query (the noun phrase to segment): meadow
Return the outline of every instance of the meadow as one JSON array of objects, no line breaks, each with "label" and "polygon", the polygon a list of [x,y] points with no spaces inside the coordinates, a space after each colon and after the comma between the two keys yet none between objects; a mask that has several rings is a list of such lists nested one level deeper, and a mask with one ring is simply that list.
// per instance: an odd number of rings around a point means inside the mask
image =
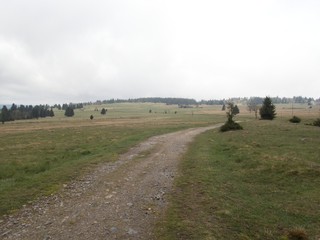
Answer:
[{"label": "meadow", "polygon": [[304,239],[320,239],[320,193],[319,189],[320,181],[320,127],[306,125],[319,117],[319,109],[310,110],[300,105],[295,106],[293,113],[304,120],[298,124],[293,124],[288,121],[292,116],[292,106],[277,106],[278,117],[272,121],[267,121],[244,118],[241,124],[245,130],[222,133],[217,130],[204,133],[193,142],[185,155],[180,165],[180,176],[175,183],[175,191],[171,198],[171,204],[165,218],[159,223],[158,230],[159,239]]},{"label": "meadow", "polygon": [[[277,118],[272,121],[255,120],[254,113],[249,113],[244,106],[240,106],[240,113],[236,118],[245,129],[241,131],[221,133],[217,130],[209,131],[197,137],[181,160],[179,177],[176,177],[174,194],[169,197],[171,203],[165,218],[160,221],[156,231],[160,239],[288,239],[289,233],[306,234],[311,239],[319,239],[320,213],[320,192],[318,187],[320,183],[320,128],[307,125],[320,116],[319,106],[309,109],[303,105],[277,105]],[[119,155],[138,143],[152,136],[192,127],[206,126],[226,121],[226,117],[220,106],[202,106],[184,109],[169,105],[144,103],[138,104],[123,103],[97,106],[93,105],[75,111],[75,116],[71,118],[63,117],[63,111],[55,110],[55,117],[35,120],[9,122],[0,126],[0,215],[10,214],[41,196],[51,194],[59,190],[66,183],[87,173],[101,163],[116,161]],[[298,125],[288,122],[294,114],[303,119]],[[108,109],[106,116],[99,113],[103,106]],[[89,119],[90,115],[94,116],[93,120]]]},{"label": "meadow", "polygon": [[[214,118],[212,114],[202,113],[203,108],[180,109],[176,106],[169,106],[162,104],[131,104],[123,103],[117,104],[94,106],[87,106],[83,109],[75,110],[75,116],[70,118],[64,116],[64,111],[55,110],[55,117],[35,120],[24,120],[4,123],[0,125],[0,215],[12,213],[24,205],[43,195],[48,195],[55,192],[61,188],[63,184],[86,173],[99,164],[105,162],[116,161],[121,153],[126,152],[129,148],[151,136],[187,128],[208,125],[223,120],[223,114]],[[107,115],[101,115],[100,110],[104,107],[108,109]],[[212,111],[218,110],[213,107],[206,107]],[[90,120],[90,115],[94,116],[94,120]]]}]

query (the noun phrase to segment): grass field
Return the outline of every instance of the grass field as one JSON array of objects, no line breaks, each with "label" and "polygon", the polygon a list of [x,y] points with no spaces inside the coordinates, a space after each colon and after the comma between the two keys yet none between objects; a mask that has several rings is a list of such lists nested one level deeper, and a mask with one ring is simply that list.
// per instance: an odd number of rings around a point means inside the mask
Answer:
[{"label": "grass field", "polygon": [[[254,114],[246,111],[244,106],[240,106],[240,115],[235,118],[241,121],[244,131],[220,133],[216,130],[208,132],[198,137],[182,160],[180,168],[180,177],[176,179],[175,192],[171,197],[171,204],[166,218],[161,221],[157,230],[160,239],[285,239],[286,234],[297,229],[308,234],[310,240],[320,236],[318,228],[320,224],[320,193],[319,189],[320,179],[320,128],[304,125],[320,117],[320,112],[318,108],[308,109],[303,105],[278,105],[277,110],[277,118],[273,121],[259,121],[254,118]],[[63,111],[55,111],[55,117],[35,120],[9,122],[0,126],[0,215],[11,213],[17,209],[40,196],[53,193],[60,189],[63,184],[86,173],[98,164],[104,162],[116,161],[119,155],[137,143],[151,136],[186,128],[204,126],[226,121],[225,113],[221,111],[221,106],[205,106],[183,109],[162,104],[135,104],[123,103],[99,106],[86,106],[83,110],[75,110],[75,116],[71,118],[63,117]],[[299,124],[293,124],[288,121],[292,115],[298,115],[303,121]],[[103,106],[109,111],[104,117],[100,113]],[[88,118],[91,114],[95,116],[92,121]]]},{"label": "grass field", "polygon": [[268,121],[254,120],[241,123],[245,130],[233,132],[220,133],[216,130],[205,133],[198,137],[184,157],[180,167],[181,176],[176,180],[174,193],[171,197],[171,205],[165,219],[159,225],[158,229],[159,239],[307,239],[301,238],[304,233],[310,239],[320,239],[320,193],[319,189],[320,181],[320,128],[303,124],[312,122],[317,115],[318,111],[310,112],[304,109],[294,110],[296,115],[304,119],[303,123],[293,124],[288,121],[292,114],[291,109],[280,109],[281,114],[275,121]]},{"label": "grass field", "polygon": [[[113,104],[101,106],[89,106],[81,110],[75,110],[75,117],[69,118],[63,116],[64,111],[55,111],[55,117],[35,120],[8,122],[0,126],[0,216],[11,212],[39,196],[53,193],[59,189],[64,183],[83,174],[93,167],[102,162],[116,161],[119,154],[124,152],[132,146],[151,136],[191,127],[208,125],[222,120],[224,115],[202,114],[203,108],[179,109],[175,106],[169,106],[162,104]],[[100,115],[100,111],[95,111],[96,108],[101,109],[105,106],[109,112],[104,116]],[[205,107],[206,111],[213,113],[217,110],[213,107]],[[88,118],[91,114],[95,116],[92,121]],[[152,113],[148,113],[151,108]]]}]

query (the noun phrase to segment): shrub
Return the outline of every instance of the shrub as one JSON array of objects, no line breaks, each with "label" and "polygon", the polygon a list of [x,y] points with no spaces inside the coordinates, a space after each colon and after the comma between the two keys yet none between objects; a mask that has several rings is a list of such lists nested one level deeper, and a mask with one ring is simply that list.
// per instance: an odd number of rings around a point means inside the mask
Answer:
[{"label": "shrub", "polygon": [[243,129],[241,125],[233,121],[227,121],[224,125],[220,127],[220,131],[223,132],[235,130],[241,130]]},{"label": "shrub", "polygon": [[313,125],[316,126],[320,127],[320,118],[317,119],[317,120],[313,122]]},{"label": "shrub", "polygon": [[293,123],[300,123],[301,121],[301,119],[299,117],[295,116],[293,116],[289,121]]}]

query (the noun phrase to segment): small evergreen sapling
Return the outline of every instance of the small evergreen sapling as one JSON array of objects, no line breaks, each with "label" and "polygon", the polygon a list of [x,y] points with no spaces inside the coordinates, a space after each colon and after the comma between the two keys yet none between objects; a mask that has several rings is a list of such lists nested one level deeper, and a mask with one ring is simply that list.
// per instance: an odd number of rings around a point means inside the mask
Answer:
[{"label": "small evergreen sapling", "polygon": [[235,110],[235,107],[233,103],[231,102],[230,101],[227,105],[227,119],[226,123],[222,126],[220,127],[220,131],[222,132],[234,130],[241,130],[243,129],[241,125],[237,123],[233,120],[234,116],[238,113],[239,109],[237,110]]},{"label": "small evergreen sapling", "polygon": [[260,109],[260,113],[261,119],[266,120],[272,120],[274,119],[276,115],[275,106],[274,106],[270,97],[266,97],[263,102],[263,104],[261,108]]}]

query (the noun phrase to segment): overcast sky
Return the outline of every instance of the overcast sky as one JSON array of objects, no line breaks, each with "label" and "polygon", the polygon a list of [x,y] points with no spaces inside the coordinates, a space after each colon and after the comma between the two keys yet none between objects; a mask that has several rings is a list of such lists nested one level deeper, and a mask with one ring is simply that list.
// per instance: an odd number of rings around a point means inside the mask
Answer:
[{"label": "overcast sky", "polygon": [[33,104],[94,101],[98,99],[150,97],[183,97],[200,99],[217,99],[233,97],[268,96],[288,97],[301,95],[320,98],[320,0],[251,0],[218,1],[210,0],[112,0],[54,0],[0,0],[0,103]]}]

